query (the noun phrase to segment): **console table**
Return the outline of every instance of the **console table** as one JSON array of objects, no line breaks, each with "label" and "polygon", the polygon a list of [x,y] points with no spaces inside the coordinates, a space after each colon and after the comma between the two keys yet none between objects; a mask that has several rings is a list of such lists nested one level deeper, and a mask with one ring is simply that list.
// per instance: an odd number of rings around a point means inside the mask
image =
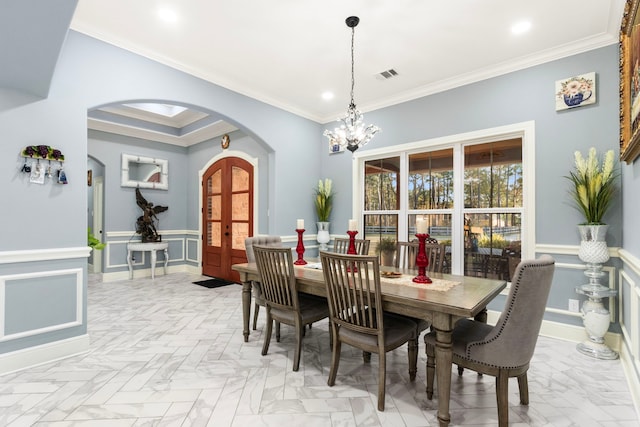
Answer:
[{"label": "console table", "polygon": [[167,275],[167,266],[169,258],[168,253],[168,242],[159,242],[143,243],[138,242],[134,243],[128,243],[127,246],[128,251],[127,258],[130,279],[133,279],[133,265],[132,252],[136,251],[145,252],[151,252],[151,276],[153,280],[155,277],[155,268],[157,260],[157,251],[160,250],[164,251],[164,274]]}]

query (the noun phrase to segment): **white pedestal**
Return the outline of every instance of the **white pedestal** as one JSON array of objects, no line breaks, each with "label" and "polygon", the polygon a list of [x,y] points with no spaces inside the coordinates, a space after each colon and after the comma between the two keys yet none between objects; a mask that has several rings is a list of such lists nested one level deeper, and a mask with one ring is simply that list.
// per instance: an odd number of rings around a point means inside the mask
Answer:
[{"label": "white pedestal", "polygon": [[150,243],[128,243],[127,248],[128,250],[127,259],[129,270],[129,275],[130,279],[133,279],[133,265],[132,252],[136,251],[147,252],[147,251],[151,253],[151,276],[153,280],[155,277],[155,268],[157,261],[157,251],[160,250],[164,251],[164,274],[167,275],[167,266],[169,258],[168,253],[168,242],[152,242]]}]

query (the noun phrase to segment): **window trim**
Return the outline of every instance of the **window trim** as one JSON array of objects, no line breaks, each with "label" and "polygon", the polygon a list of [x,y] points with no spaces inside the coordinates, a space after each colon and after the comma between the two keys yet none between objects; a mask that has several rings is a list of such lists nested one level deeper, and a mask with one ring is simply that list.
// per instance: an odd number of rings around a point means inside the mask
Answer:
[{"label": "window trim", "polygon": [[[461,166],[455,162],[461,161],[460,152],[465,145],[492,142],[500,139],[517,138],[522,138],[522,172],[525,179],[523,183],[522,230],[522,259],[528,259],[535,258],[536,237],[535,222],[535,185],[536,181],[535,172],[535,121],[527,121],[513,124],[407,143],[374,149],[354,152],[352,158],[352,217],[362,221],[364,209],[364,165],[366,161],[373,160],[380,158],[400,155],[402,180],[406,179],[407,170],[406,163],[407,155],[416,152],[422,152],[426,149],[435,149],[454,148],[454,170]],[[454,206],[462,206],[463,190],[463,176],[459,174],[454,179]],[[452,227],[462,228],[461,215],[452,215]],[[461,259],[463,247],[454,244],[452,256]],[[404,212],[408,213],[405,197],[401,197],[400,212],[404,208]],[[402,222],[406,224],[407,219],[398,215],[398,228]]]}]

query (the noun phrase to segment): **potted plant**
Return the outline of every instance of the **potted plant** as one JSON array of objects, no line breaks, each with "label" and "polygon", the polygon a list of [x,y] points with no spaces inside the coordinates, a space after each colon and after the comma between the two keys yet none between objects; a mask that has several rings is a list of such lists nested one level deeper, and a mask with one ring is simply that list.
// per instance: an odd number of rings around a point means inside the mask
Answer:
[{"label": "potted plant", "polygon": [[317,240],[320,245],[319,250],[327,250],[328,248],[327,244],[330,240],[329,229],[329,220],[332,209],[333,201],[332,183],[331,179],[326,178],[324,181],[320,179],[317,187],[314,191],[315,195],[314,202],[318,221],[317,224],[318,231],[317,236]]},{"label": "potted plant", "polygon": [[96,250],[100,250],[104,249],[105,246],[106,248],[106,244],[101,242],[94,236],[93,235],[91,231],[91,228],[88,228],[88,246]]},{"label": "potted plant", "polygon": [[388,237],[382,237],[376,248],[376,252],[381,256],[381,262],[383,266],[393,266],[394,255],[397,247],[395,239]]},{"label": "potted plant", "polygon": [[570,191],[575,207],[584,215],[584,222],[578,225],[581,235],[581,244],[579,256],[582,261],[597,264],[606,262],[609,258],[605,237],[608,226],[602,222],[602,218],[609,208],[616,192],[615,182],[616,176],[614,172],[615,161],[613,150],[607,151],[601,164],[595,148],[591,147],[586,160],[579,151],[575,151],[575,167],[568,177],[572,184]]}]

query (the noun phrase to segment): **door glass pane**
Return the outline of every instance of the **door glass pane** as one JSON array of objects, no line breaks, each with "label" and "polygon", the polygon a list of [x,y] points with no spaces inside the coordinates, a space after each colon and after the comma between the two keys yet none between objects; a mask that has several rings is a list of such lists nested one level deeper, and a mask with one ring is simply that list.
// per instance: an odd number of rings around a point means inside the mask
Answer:
[{"label": "door glass pane", "polygon": [[408,196],[408,205],[409,209],[447,209],[453,207],[453,148],[430,152],[413,154],[409,155]]},{"label": "door glass pane", "polygon": [[249,174],[246,170],[233,166],[232,169],[232,191],[234,192],[245,191],[249,191]]},{"label": "door glass pane", "polygon": [[242,193],[238,194],[232,194],[232,221],[248,221],[249,217],[249,193]]},{"label": "door glass pane", "polygon": [[217,170],[207,181],[207,194],[220,193],[221,191],[221,184],[222,174],[221,170]]},{"label": "door glass pane", "polygon": [[211,196],[207,198],[207,220],[221,220],[221,195]]},{"label": "door glass pane", "polygon": [[232,225],[232,249],[237,250],[245,250],[245,245],[244,243],[246,238],[249,237],[249,227],[248,223],[244,222],[245,223],[241,223],[234,222]]},{"label": "door glass pane", "polygon": [[464,147],[465,159],[464,186],[464,199],[466,208],[522,207],[523,186],[522,167],[522,142],[520,138],[508,140],[468,146]]},{"label": "door glass pane", "polygon": [[221,246],[221,222],[207,222],[207,238],[208,246],[212,246],[219,247]]},{"label": "door glass pane", "polygon": [[372,160],[365,162],[365,177],[364,210],[395,210],[399,209],[399,199],[398,195],[399,179],[399,171],[400,157],[392,157],[392,158]]}]

